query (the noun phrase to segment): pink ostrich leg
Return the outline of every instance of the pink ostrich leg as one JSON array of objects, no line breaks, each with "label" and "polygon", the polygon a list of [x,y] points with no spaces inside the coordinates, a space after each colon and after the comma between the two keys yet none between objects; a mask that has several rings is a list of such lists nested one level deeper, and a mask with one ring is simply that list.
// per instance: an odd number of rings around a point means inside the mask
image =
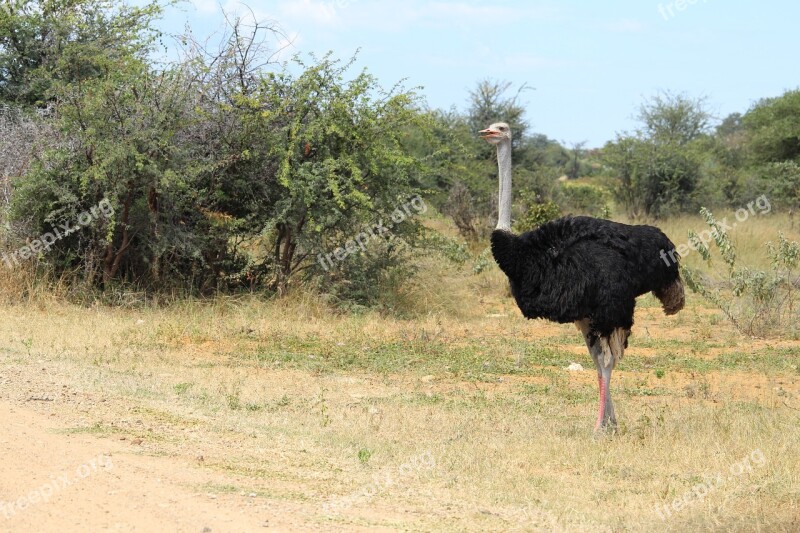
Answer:
[{"label": "pink ostrich leg", "polygon": [[599,401],[598,412],[597,419],[595,427],[595,432],[601,428],[604,416],[605,409],[606,395],[607,393],[602,376],[598,371],[598,379]]},{"label": "pink ostrich leg", "polygon": [[597,419],[595,427],[595,431],[605,428],[616,429],[616,417],[610,393],[610,383],[612,371],[618,360],[622,357],[625,343],[629,334],[629,330],[615,329],[609,337],[602,337],[592,333],[588,319],[575,322],[578,328],[584,336],[588,349],[597,369],[598,379],[599,401]]}]

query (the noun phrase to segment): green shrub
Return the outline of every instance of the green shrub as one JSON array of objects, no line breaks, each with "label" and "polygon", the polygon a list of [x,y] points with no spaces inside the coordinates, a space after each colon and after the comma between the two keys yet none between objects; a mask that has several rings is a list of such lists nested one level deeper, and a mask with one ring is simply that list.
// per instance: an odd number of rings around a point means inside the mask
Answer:
[{"label": "green shrub", "polygon": [[575,183],[565,182],[561,186],[558,192],[558,204],[567,212],[577,214],[586,214],[594,216],[599,216],[608,211],[608,203],[610,195],[606,190],[596,185],[584,183]]},{"label": "green shrub", "polygon": [[561,208],[553,201],[547,201],[542,203],[538,203],[532,200],[532,194],[524,192],[521,194],[522,202],[528,206],[516,222],[515,227],[516,231],[529,231],[537,228],[548,221],[556,219],[562,216]]},{"label": "green shrub", "polygon": [[760,270],[739,264],[736,249],[726,231],[707,209],[703,208],[701,214],[710,228],[710,238],[703,239],[693,231],[689,232],[690,243],[710,265],[712,261],[712,252],[708,245],[712,242],[726,268],[723,279],[717,283],[694,270],[682,266],[682,274],[689,288],[702,296],[721,310],[741,333],[754,336],[789,335],[796,329],[800,315],[797,299],[798,280],[796,270],[800,261],[800,244],[786,239],[783,233],[778,233],[778,243],[766,242],[766,248],[771,261],[770,270]]}]

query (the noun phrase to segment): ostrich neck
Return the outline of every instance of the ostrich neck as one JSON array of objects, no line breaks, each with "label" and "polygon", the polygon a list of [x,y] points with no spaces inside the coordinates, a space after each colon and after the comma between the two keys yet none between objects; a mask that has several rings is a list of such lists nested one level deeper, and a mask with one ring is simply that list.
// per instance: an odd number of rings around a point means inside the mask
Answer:
[{"label": "ostrich neck", "polygon": [[512,182],[512,174],[511,145],[511,141],[504,141],[497,145],[497,152],[499,175],[499,189],[498,220],[496,229],[510,231],[511,227]]}]

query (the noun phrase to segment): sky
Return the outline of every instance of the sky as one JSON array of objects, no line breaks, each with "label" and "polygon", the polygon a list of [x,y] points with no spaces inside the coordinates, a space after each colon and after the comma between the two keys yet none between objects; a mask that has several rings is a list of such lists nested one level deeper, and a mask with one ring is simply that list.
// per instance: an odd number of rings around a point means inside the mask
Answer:
[{"label": "sky", "polygon": [[[534,88],[520,93],[531,130],[568,144],[586,141],[588,147],[599,147],[620,133],[636,129],[636,110],[648,98],[663,91],[707,98],[708,110],[720,120],[732,112],[744,112],[761,98],[781,95],[785,90],[800,88],[800,2],[781,1],[665,0],[522,1],[508,0],[477,1],[365,0],[248,0],[244,2],[259,20],[276,21],[286,37],[274,46],[288,46],[279,57],[287,60],[294,54],[320,56],[331,50],[336,58],[347,59],[359,51],[354,73],[365,67],[387,88],[404,79],[405,87],[417,87],[431,108],[466,110],[469,92],[481,79],[491,79]],[[237,0],[193,0],[168,10],[161,26],[166,33],[180,34],[188,24],[196,36],[203,37],[220,30],[223,20],[221,10],[247,16],[248,10]]]}]

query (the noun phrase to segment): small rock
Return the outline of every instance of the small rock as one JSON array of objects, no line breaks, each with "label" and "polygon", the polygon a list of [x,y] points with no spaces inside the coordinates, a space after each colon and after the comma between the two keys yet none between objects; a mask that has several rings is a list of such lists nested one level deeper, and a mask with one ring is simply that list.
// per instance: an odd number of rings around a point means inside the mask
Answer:
[{"label": "small rock", "polygon": [[564,369],[573,372],[583,371],[584,369],[581,364],[573,362],[567,367]]},{"label": "small rock", "polygon": [[435,376],[431,375],[427,375],[420,378],[420,379],[423,383],[427,383],[432,382],[435,378]]}]

